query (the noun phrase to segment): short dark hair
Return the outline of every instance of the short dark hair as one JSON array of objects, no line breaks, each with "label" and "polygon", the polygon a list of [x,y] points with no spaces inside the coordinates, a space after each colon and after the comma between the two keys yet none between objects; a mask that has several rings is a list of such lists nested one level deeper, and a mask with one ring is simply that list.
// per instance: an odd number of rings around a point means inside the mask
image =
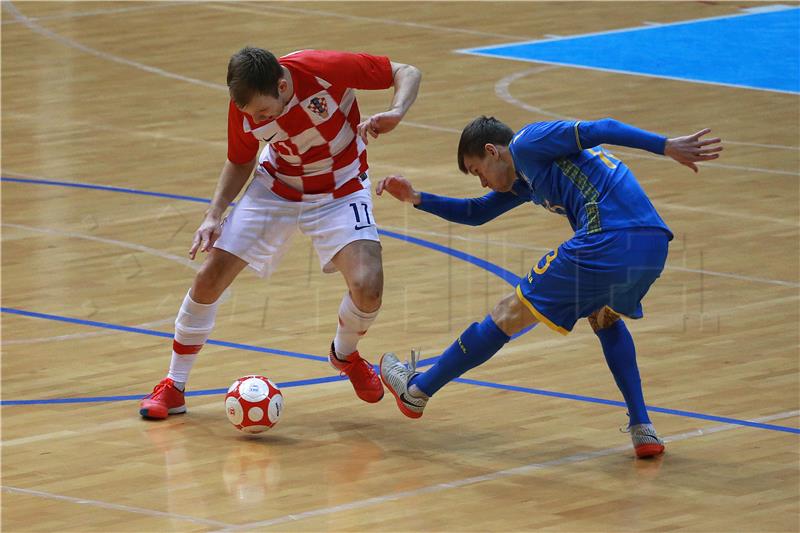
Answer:
[{"label": "short dark hair", "polygon": [[485,152],[484,146],[488,143],[503,146],[508,146],[515,133],[507,125],[493,117],[480,116],[469,123],[462,131],[459,143],[457,156],[459,169],[464,173],[468,173],[464,160],[464,156],[475,156],[483,159]]},{"label": "short dark hair", "polygon": [[278,82],[283,76],[283,70],[275,56],[270,52],[264,49],[246,46],[233,55],[228,63],[227,84],[231,97],[239,108],[246,107],[255,94],[261,94],[278,98]]}]

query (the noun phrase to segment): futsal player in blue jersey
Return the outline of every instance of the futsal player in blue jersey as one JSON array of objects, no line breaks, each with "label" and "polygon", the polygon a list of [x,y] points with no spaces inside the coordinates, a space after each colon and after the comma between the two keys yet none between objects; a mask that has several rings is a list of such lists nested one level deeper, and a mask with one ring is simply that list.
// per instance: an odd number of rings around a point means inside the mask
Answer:
[{"label": "futsal player in blue jersey", "polygon": [[404,364],[392,353],[383,354],[380,365],[382,381],[393,394],[402,413],[411,418],[420,418],[430,397],[450,381],[491,358],[509,341],[511,336],[539,322],[566,336],[580,318],[586,317],[598,337],[608,365],[628,407],[630,435],[638,458],[654,456],[664,452],[664,445],[650,421],[644,401],[633,340],[621,316],[637,319],[643,316],[641,300],[663,270],[672,234],[627,166],[599,145],[610,144],[631,147],[667,156],[697,172],[696,162],[717,159],[722,149],[719,138],[703,139],[711,130],[705,129],[692,135],[668,139],[614,120],[541,122],[529,124],[516,133],[497,119],[481,116],[464,127],[458,147],[459,170],[479,177],[482,186],[493,190],[481,198],[457,199],[419,192],[402,176],[388,176],[377,185],[377,195],[386,191],[399,200],[412,203],[417,208],[453,222],[471,225],[481,225],[520,205],[531,202],[567,218],[575,234],[541,259],[520,281],[513,293],[502,299],[482,322],[471,324],[425,373],[417,373],[413,351],[410,365]]}]

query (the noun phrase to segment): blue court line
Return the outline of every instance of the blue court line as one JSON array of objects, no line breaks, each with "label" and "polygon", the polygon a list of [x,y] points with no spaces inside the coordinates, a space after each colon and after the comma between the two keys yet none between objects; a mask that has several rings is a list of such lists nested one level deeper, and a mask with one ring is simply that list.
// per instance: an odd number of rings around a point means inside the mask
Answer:
[{"label": "blue court line", "polygon": [[[478,257],[441,245],[421,239],[382,229],[378,229],[379,234],[392,238],[424,247],[449,255],[482,268],[499,277],[510,284],[515,285],[519,282],[520,277],[514,273]],[[0,182],[7,182],[28,184],[71,187],[104,191],[147,196],[196,202],[201,203],[210,203],[209,199],[197,197],[139,190],[135,189],[55,180],[6,177],[0,177]]]},{"label": "blue court line", "polygon": [[[0,312],[30,317],[76,324],[139,334],[172,339],[174,334],[170,333],[147,329],[126,326],[109,323],[42,313],[6,307],[0,307]],[[206,344],[253,351],[296,358],[327,362],[327,357],[313,355],[283,350],[218,340],[209,339]]]},{"label": "blue court line", "polygon": [[101,185],[89,184],[74,182],[39,179],[16,178],[10,177],[0,177],[0,182],[7,182],[44,185],[69,187],[98,190],[165,198],[202,203],[210,203],[210,200],[202,198],[189,196],[139,190],[135,189]]},{"label": "blue court line", "polygon": [[[509,385],[457,377],[454,381],[466,384],[523,393],[619,407],[626,407],[624,402],[575,394],[550,391],[528,387]],[[800,434],[800,429],[731,418],[653,406],[646,406],[649,411],[673,415],[783,432]],[[43,319],[61,321],[90,326],[171,338],[173,334],[99,322],[21,310],[12,308],[0,307],[0,312]],[[108,396],[73,398],[36,399],[20,400],[0,400],[0,406],[54,404],[91,403],[114,401],[140,400],[145,395],[128,395],[124,396]],[[326,361],[326,358],[312,355],[265,348],[237,343],[230,343],[209,340],[208,344],[216,344],[235,348],[308,359]],[[279,383],[278,387],[296,387],[345,380],[341,375]],[[206,389],[198,391],[187,392],[188,396],[223,394],[228,389]]]},{"label": "blue court line", "polygon": [[[481,267],[494,274],[510,284],[515,284],[519,277],[509,271],[482,259],[435,243],[385,230],[378,230],[387,236],[439,251]],[[49,180],[0,177],[0,181],[6,181],[31,184],[66,186],[208,203],[210,201],[202,198],[143,191],[134,189]],[[158,331],[34,312],[11,308],[0,307],[0,312],[103,328],[167,338],[172,338],[172,334]],[[506,390],[616,406],[626,406],[623,402],[591,397],[467,379],[458,377],[456,381],[469,384]],[[648,406],[650,410],[663,413],[728,423],[732,424],[800,434],[800,429],[764,424],[730,418]],[[35,400],[0,400],[0,406],[63,403],[78,403],[127,400],[138,400],[144,396],[110,396],[86,398],[63,398]],[[317,361],[327,361],[326,357],[209,339],[208,344]],[[297,386],[341,380],[340,375],[324,378],[287,382],[287,387]],[[187,392],[188,396],[199,395],[221,394],[227,389],[210,389],[201,391]],[[436,361],[435,357],[420,361],[420,366],[426,366]],[[528,328],[513,338],[515,338],[532,328]]]},{"label": "blue court line", "polygon": [[[520,277],[512,272],[490,262],[467,253],[428,241],[379,228],[378,234],[431,249],[477,266],[497,276],[514,287],[518,284]],[[147,196],[181,200],[203,203],[210,203],[209,199],[204,198],[147,191],[119,187],[42,179],[0,177],[0,182],[8,182],[41,185],[75,187],[80,188]],[[534,325],[512,336],[512,341],[523,335],[535,327]],[[227,344],[220,344],[224,346],[231,346]]]},{"label": "blue court line", "polygon": [[432,242],[387,230],[379,229],[379,233],[395,239],[414,244],[445,254],[475,265],[495,275],[515,287],[519,283],[520,277],[512,272],[490,262],[472,255]]},{"label": "blue court line", "polygon": [[[91,403],[118,401],[140,400],[146,396],[142,394],[134,395],[103,396],[93,397],[69,398],[40,399],[20,400],[0,400],[0,406],[23,405],[58,404]],[[278,388],[290,388],[346,380],[345,376],[332,376],[277,383]],[[185,396],[198,396],[217,395],[226,394],[227,388],[220,388],[218,389],[208,389],[196,391],[186,391]]]},{"label": "blue court line", "polygon": [[738,14],[619,29],[607,31],[459,50],[459,53],[643,76],[793,94],[800,93],[800,7],[779,5],[750,9]]},{"label": "blue court line", "polygon": [[[501,384],[465,378],[457,378],[453,381],[472,385],[524,393],[592,403],[622,407],[626,407],[625,402],[568,393],[563,393],[525,387]],[[791,427],[769,424],[713,415],[647,405],[647,410],[651,412],[658,412],[672,415],[750,427],[796,434],[800,434],[800,429]]]}]

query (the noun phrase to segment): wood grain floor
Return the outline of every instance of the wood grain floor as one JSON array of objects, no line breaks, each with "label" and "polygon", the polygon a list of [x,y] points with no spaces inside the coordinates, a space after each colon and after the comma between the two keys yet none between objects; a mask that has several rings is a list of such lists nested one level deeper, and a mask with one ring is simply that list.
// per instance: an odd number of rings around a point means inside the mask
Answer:
[{"label": "wood grain floor", "polygon": [[[3,2],[2,19],[2,525],[3,531],[798,531],[798,405],[799,241],[800,105],[794,95],[454,54],[468,47],[732,14],[749,3],[511,3]],[[249,43],[281,54],[308,47],[369,51],[418,66],[425,73],[419,99],[398,130],[369,144],[372,177],[402,172],[423,190],[457,196],[481,195],[477,180],[457,172],[455,147],[461,127],[477,114],[494,114],[514,127],[556,117],[615,118],[673,136],[709,126],[727,141],[723,158],[695,174],[669,161],[630,150],[612,150],[631,166],[676,236],[664,274],[645,300],[646,319],[628,324],[636,340],[647,401],[660,434],[669,437],[668,454],[654,461],[633,460],[623,407],[595,400],[621,400],[588,323],[565,339],[541,327],[510,343],[495,358],[437,394],[420,421],[405,420],[388,397],[378,405],[362,404],[325,363],[273,352],[325,356],[344,286],[338,275],[322,275],[308,239],[299,236],[271,281],[243,273],[225,297],[212,338],[240,346],[208,345],[192,373],[187,415],[152,424],[138,418],[136,398],[148,392],[167,369],[173,318],[198,266],[187,259],[187,248],[205,207],[201,202],[121,190],[210,198],[225,154],[225,67],[230,54]],[[374,362],[383,351],[422,347],[424,357],[436,356],[471,322],[481,317],[512,287],[482,266],[395,237],[408,236],[471,255],[518,274],[570,235],[564,220],[527,205],[482,228],[456,227],[380,197],[374,211],[382,229],[386,280],[383,311],[360,348]],[[247,438],[228,425],[219,388],[248,373],[262,373],[285,386],[286,412],[279,426],[259,438]],[[390,93],[360,92],[362,113],[378,112],[389,104]]]}]

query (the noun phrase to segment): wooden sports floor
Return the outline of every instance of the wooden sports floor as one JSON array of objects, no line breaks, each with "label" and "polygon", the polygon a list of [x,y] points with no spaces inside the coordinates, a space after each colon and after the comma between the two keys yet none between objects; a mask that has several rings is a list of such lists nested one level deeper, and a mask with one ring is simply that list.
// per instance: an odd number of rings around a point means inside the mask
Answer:
[{"label": "wooden sports floor", "polygon": [[[798,378],[800,103],[794,94],[468,55],[454,52],[466,48],[737,14],[755,3],[485,3],[2,2],[2,531],[174,531],[799,531]],[[634,460],[620,398],[594,334],[585,320],[566,338],[539,326],[435,397],[420,420],[404,419],[389,396],[377,405],[363,404],[324,361],[344,287],[339,275],[322,275],[308,239],[299,235],[276,275],[266,282],[245,271],[225,296],[214,332],[189,379],[188,414],[157,423],[140,420],[136,404],[167,371],[173,318],[198,266],[186,253],[225,158],[227,94],[224,85],[228,56],[247,43],[282,54],[307,47],[375,52],[418,67],[425,73],[418,100],[400,127],[369,145],[372,179],[403,172],[422,190],[463,197],[483,194],[476,178],[458,173],[455,154],[460,129],[477,114],[492,114],[514,126],[557,118],[615,118],[671,136],[710,127],[725,140],[723,157],[695,174],[671,161],[629,149],[609,149],[628,163],[675,234],[666,270],[645,300],[646,319],[628,323],[636,341],[645,394],[655,425],[668,442],[666,455],[654,460]],[[571,235],[564,219],[527,205],[476,229],[453,225],[380,197],[374,211],[382,230],[386,281],[382,314],[359,347],[375,363],[382,352],[421,348],[425,359],[439,355],[471,321],[480,320],[512,287],[498,273],[524,274],[537,259]],[[237,432],[225,418],[222,391],[238,376],[261,373],[282,384],[287,406],[279,426],[255,439]],[[363,114],[386,109],[391,92],[360,92]]]}]

